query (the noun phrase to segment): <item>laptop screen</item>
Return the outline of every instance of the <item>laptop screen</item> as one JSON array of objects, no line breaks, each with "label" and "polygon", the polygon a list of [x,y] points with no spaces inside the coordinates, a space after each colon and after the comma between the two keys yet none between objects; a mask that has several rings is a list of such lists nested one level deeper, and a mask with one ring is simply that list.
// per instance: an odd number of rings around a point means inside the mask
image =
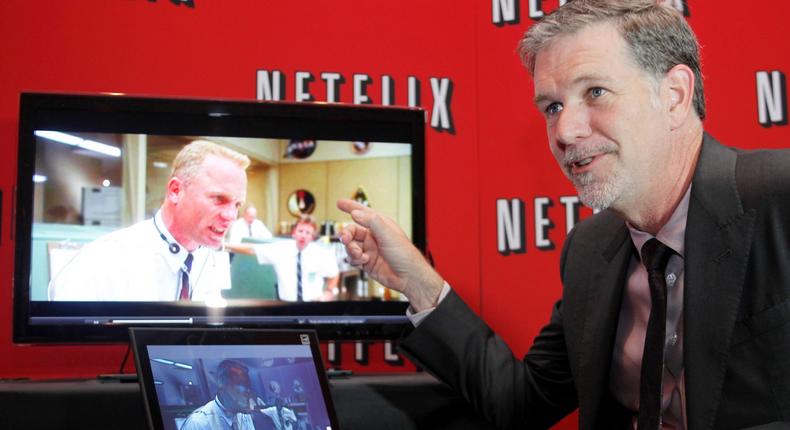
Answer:
[{"label": "laptop screen", "polygon": [[154,430],[200,430],[204,429],[257,430],[326,430],[338,428],[315,333],[308,330],[198,329],[130,329],[140,381],[150,425]]}]

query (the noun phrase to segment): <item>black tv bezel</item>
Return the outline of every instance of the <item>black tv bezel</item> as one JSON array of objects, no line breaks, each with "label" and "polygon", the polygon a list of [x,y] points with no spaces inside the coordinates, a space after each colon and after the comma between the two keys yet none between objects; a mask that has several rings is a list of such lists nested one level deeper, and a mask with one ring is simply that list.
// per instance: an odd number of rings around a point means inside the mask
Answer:
[{"label": "black tv bezel", "polygon": [[[206,306],[169,302],[30,302],[30,285],[33,190],[32,176],[35,168],[35,130],[47,129],[65,131],[249,137],[297,139],[401,142],[412,144],[412,236],[414,244],[424,252],[426,248],[425,208],[425,113],[422,109],[340,104],[151,97],[99,94],[20,93],[18,164],[12,239],[15,243],[13,291],[13,342],[28,344],[77,343],[126,343],[129,327],[217,327],[217,319]],[[252,301],[225,309],[227,319],[219,327],[237,327],[315,329],[322,340],[366,340],[398,338],[411,327],[404,316],[407,302],[357,301],[271,305]],[[56,306],[65,318],[78,316],[96,322],[92,324],[65,325],[54,319],[52,324],[30,324],[33,310]],[[105,324],[102,317],[145,316],[161,320],[195,316],[197,322],[187,323]],[[252,323],[253,316],[272,316]],[[109,312],[94,312],[97,305]],[[237,322],[240,317],[248,322]]]}]

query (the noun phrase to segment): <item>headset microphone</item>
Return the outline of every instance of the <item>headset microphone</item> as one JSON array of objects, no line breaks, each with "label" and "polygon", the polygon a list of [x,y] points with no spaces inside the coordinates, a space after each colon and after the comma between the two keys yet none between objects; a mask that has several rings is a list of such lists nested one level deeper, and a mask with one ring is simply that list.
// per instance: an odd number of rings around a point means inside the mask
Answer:
[{"label": "headset microphone", "polygon": [[153,223],[155,228],[159,234],[162,240],[166,242],[168,246],[169,251],[173,254],[178,254],[180,251],[180,245],[174,242],[170,242],[167,238],[162,232],[159,228],[156,222],[155,218],[152,218]]}]

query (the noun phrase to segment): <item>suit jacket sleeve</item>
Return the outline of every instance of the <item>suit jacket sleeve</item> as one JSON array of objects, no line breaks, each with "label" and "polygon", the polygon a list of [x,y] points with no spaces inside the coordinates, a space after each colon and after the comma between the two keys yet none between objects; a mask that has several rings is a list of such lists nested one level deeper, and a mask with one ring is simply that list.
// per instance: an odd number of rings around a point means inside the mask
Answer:
[{"label": "suit jacket sleeve", "polygon": [[562,304],[560,300],[555,304],[549,323],[543,327],[530,350],[523,360],[516,357],[502,339],[494,332],[452,291],[431,314],[401,343],[401,347],[415,362],[429,370],[460,393],[483,417],[500,428],[548,428],[577,407],[577,397],[564,337]]}]

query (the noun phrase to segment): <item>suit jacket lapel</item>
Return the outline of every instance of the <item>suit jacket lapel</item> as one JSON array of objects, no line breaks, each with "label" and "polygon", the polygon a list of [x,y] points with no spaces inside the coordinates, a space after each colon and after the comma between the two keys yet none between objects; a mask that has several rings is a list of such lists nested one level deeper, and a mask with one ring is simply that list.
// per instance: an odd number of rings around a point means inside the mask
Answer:
[{"label": "suit jacket lapel", "polygon": [[735,176],[736,152],[720,145],[705,133],[701,154],[693,181],[685,241],[686,255],[684,306],[684,350],[685,384],[688,424],[690,429],[711,429],[717,411],[725,373],[729,345],[739,306],[750,248],[754,213],[744,212],[736,188]]},{"label": "suit jacket lapel", "polygon": [[616,334],[626,274],[633,248],[628,231],[624,223],[620,220],[618,229],[608,232],[602,232],[602,237],[612,237],[612,241],[601,243],[601,250],[596,254],[597,261],[591,262],[595,267],[591,272],[588,286],[586,286],[587,298],[585,302],[583,334],[580,361],[580,374],[577,380],[580,406],[580,429],[596,429],[601,419],[608,418],[600,415],[604,408],[603,399],[609,399],[609,379],[612,353]]}]

